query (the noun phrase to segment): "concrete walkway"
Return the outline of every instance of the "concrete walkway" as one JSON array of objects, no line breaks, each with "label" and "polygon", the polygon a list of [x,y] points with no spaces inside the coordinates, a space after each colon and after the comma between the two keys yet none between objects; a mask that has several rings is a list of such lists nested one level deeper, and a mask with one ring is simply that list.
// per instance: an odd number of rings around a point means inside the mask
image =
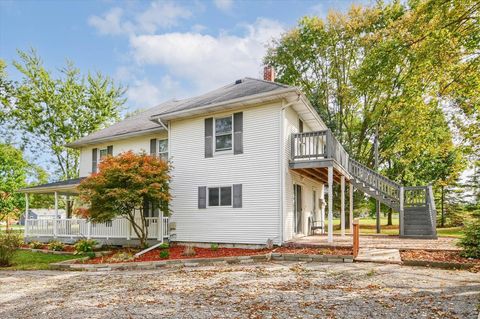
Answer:
[{"label": "concrete walkway", "polygon": [[370,248],[360,248],[358,255],[355,259],[357,261],[369,262],[386,263],[392,263],[401,264],[402,262],[399,250],[397,249],[392,249]]},{"label": "concrete walkway", "polygon": [[[440,237],[436,240],[432,239],[423,239],[401,238],[397,236],[377,235],[362,235],[360,238],[360,247],[365,248],[407,249],[436,250],[460,250],[460,248],[456,246],[457,238]],[[352,237],[350,234],[343,237],[335,234],[333,244],[328,243],[327,235],[314,235],[294,239],[288,242],[288,245],[292,246],[311,247],[352,247]]]}]

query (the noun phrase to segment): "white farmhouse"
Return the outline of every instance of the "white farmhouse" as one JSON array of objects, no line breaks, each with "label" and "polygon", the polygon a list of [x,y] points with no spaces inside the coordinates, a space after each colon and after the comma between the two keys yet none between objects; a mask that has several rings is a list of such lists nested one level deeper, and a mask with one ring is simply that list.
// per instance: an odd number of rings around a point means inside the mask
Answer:
[{"label": "white farmhouse", "polygon": [[[68,146],[80,150],[80,176],[85,177],[97,170],[97,166],[104,156],[115,155],[130,150],[150,153],[170,160],[173,166],[171,187],[173,198],[171,205],[172,214],[169,218],[158,216],[158,212],[150,211],[151,227],[149,233],[152,240],[168,239],[179,242],[247,244],[264,244],[269,240],[281,244],[296,237],[309,235],[314,229],[328,234],[329,241],[333,241],[333,183],[341,183],[341,233],[344,234],[347,220],[352,221],[352,205],[345,207],[354,187],[394,209],[400,213],[400,235],[405,236],[435,237],[435,211],[430,187],[407,188],[393,182],[351,159],[299,89],[271,81],[273,77],[272,69],[267,67],[264,80],[249,78],[240,79],[208,93],[184,100],[171,100],[76,141]],[[122,220],[115,220],[108,224],[91,225],[88,221],[76,219],[70,221],[52,222],[27,221],[26,236],[35,240],[53,237],[69,239],[83,236],[124,242],[135,239]],[[80,179],[48,184],[25,189],[24,193],[49,192],[59,195],[74,193]]]}]

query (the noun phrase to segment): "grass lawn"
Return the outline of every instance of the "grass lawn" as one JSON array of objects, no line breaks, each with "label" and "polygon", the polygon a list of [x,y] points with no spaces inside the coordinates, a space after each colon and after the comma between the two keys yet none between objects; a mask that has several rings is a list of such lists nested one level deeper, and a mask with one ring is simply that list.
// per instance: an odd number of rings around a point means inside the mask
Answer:
[{"label": "grass lawn", "polygon": [[15,255],[13,259],[13,266],[0,268],[0,270],[43,270],[48,269],[48,265],[51,263],[84,257],[80,255],[59,255],[42,253],[38,252],[34,252],[23,250],[18,250]]},{"label": "grass lawn", "polygon": [[[381,234],[386,235],[398,235],[399,233],[398,225],[399,221],[398,219],[398,215],[393,215],[393,220],[392,218],[393,226],[387,226],[387,218],[381,217]],[[376,219],[372,218],[360,218],[360,235],[369,235],[376,234]],[[437,235],[440,237],[453,237],[458,238],[463,236],[463,231],[462,227],[457,227],[441,228],[437,227]],[[340,232],[340,219],[333,219],[334,233],[339,234]]]}]

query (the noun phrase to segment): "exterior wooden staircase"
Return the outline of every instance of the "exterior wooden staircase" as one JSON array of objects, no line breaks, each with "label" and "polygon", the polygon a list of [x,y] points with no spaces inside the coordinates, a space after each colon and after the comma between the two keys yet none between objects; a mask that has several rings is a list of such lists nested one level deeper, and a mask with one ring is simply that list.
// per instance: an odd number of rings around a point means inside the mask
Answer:
[{"label": "exterior wooden staircase", "polygon": [[358,189],[396,211],[400,213],[400,236],[406,237],[429,238],[436,238],[436,212],[432,188],[431,186],[409,187],[405,187],[390,180],[382,175],[350,158],[349,161],[348,170],[351,175],[351,183]]},{"label": "exterior wooden staircase", "polygon": [[400,223],[400,236],[405,237],[428,238],[436,238],[436,212],[432,188],[431,186],[405,187],[387,178],[362,164],[352,159],[329,129],[323,131],[292,133],[291,140],[291,156],[289,167],[298,173],[311,178],[316,179],[324,183],[328,183],[327,168],[333,167],[333,180],[340,183],[342,176],[346,177],[355,188],[376,199],[399,213]]}]

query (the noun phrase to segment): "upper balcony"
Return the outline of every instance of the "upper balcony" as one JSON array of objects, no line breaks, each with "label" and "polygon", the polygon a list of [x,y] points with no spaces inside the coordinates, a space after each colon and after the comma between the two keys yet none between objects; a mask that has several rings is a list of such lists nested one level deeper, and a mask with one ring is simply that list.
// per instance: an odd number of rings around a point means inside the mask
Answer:
[{"label": "upper balcony", "polygon": [[342,175],[349,179],[349,155],[335,137],[330,130],[298,133],[292,133],[291,138],[291,154],[289,166],[292,169],[303,175],[327,183],[327,167],[334,167],[334,181],[339,182]]}]

